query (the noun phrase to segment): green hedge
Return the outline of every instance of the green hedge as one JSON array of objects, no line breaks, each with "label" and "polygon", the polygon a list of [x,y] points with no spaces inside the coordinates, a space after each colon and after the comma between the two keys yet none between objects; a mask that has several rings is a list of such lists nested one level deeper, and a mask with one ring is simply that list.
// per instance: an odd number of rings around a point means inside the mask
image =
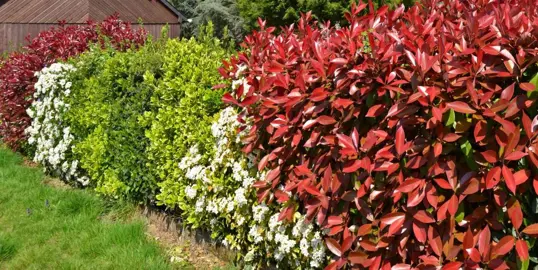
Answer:
[{"label": "green hedge", "polygon": [[[201,42],[194,39],[186,40],[171,40],[167,42],[163,52],[164,64],[162,68],[164,74],[162,79],[158,80],[151,99],[151,109],[146,112],[143,118],[144,124],[149,127],[146,134],[149,139],[148,153],[149,167],[158,177],[160,181],[176,182],[180,175],[178,164],[188,151],[190,145],[199,145],[201,151],[209,155],[212,147],[211,126],[214,116],[223,106],[221,99],[223,92],[212,90],[212,86],[220,82],[220,76],[218,70],[221,64],[220,59],[224,58],[227,54],[216,39],[202,38]],[[171,207],[178,204],[178,196],[172,195],[170,196],[161,196],[161,200]]]},{"label": "green hedge", "polygon": [[153,196],[156,188],[156,182],[152,174],[148,173],[147,160],[145,153],[150,141],[145,137],[145,126],[140,123],[140,118],[149,109],[154,81],[162,76],[162,60],[159,43],[151,43],[137,51],[130,51],[123,53],[119,53],[112,50],[94,50],[82,56],[76,61],[77,71],[73,74],[74,92],[68,101],[72,105],[68,115],[68,120],[71,125],[74,137],[78,139],[74,145],[74,156],[80,160],[81,166],[95,183],[96,190],[100,193],[118,198],[129,198],[137,200],[142,200]]}]

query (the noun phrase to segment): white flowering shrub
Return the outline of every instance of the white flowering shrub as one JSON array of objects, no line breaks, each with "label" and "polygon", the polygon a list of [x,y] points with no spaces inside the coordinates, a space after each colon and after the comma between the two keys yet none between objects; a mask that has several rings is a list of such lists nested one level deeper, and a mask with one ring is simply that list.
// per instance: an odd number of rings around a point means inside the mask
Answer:
[{"label": "white flowering shrub", "polygon": [[316,231],[313,224],[307,224],[303,216],[296,212],[293,224],[278,221],[280,209],[257,203],[255,190],[252,186],[257,179],[264,179],[262,173],[256,172],[251,159],[246,158],[241,152],[238,130],[237,113],[231,108],[222,110],[210,129],[214,140],[214,147],[208,159],[206,153],[201,153],[197,145],[193,145],[178,165],[181,172],[179,179],[170,179],[160,184],[161,192],[157,197],[160,202],[170,207],[178,206],[186,221],[194,227],[209,228],[213,237],[221,240],[223,244],[244,254],[244,261],[247,265],[256,266],[269,262],[282,268],[307,269],[316,269],[322,266],[326,258],[325,249],[320,232]]},{"label": "white flowering shrub", "polygon": [[27,111],[28,115],[32,118],[31,126],[26,129],[29,144],[35,147],[35,152],[34,161],[42,165],[47,172],[54,174],[67,181],[76,181],[83,185],[88,185],[89,181],[88,177],[84,176],[79,173],[79,162],[72,159],[72,143],[74,139],[70,129],[63,117],[70,106],[64,101],[71,93],[72,84],[69,80],[69,74],[75,70],[71,64],[55,63],[50,66],[45,68],[41,71],[36,73],[38,80],[35,86],[34,100],[31,106]]}]

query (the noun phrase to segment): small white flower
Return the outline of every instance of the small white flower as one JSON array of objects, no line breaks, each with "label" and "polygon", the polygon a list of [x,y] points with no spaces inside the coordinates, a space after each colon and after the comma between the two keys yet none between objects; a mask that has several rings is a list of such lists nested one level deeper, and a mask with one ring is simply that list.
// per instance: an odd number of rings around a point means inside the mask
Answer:
[{"label": "small white flower", "polygon": [[196,197],[197,193],[197,191],[195,187],[193,186],[187,186],[185,189],[186,196],[190,199],[194,199]]},{"label": "small white flower", "polygon": [[240,206],[244,205],[248,202],[245,196],[245,192],[244,188],[238,188],[235,192],[235,200]]},{"label": "small white flower", "polygon": [[200,197],[197,201],[195,205],[195,211],[198,213],[200,213],[204,211],[205,201],[205,197]]}]

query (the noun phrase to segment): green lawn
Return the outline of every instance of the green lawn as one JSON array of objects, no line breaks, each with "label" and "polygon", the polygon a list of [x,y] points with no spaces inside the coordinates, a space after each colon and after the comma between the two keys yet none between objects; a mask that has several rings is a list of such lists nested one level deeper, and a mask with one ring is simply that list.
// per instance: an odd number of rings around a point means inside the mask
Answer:
[{"label": "green lawn", "polygon": [[0,269],[170,269],[167,259],[160,247],[145,236],[145,223],[141,220],[131,220],[128,206],[110,206],[101,199],[86,191],[54,188],[43,184],[44,175],[39,170],[22,166],[22,157],[0,147]]}]

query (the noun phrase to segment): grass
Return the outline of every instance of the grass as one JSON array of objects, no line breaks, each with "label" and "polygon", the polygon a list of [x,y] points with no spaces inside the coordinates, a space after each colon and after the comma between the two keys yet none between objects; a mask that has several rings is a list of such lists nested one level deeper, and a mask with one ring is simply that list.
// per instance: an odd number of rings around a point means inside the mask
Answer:
[{"label": "grass", "polygon": [[148,239],[145,234],[145,223],[139,219],[133,219],[128,206],[112,206],[89,192],[80,190],[54,188],[43,184],[44,176],[39,169],[23,167],[22,158],[6,149],[0,147],[0,269],[171,269],[172,267],[158,244]]}]

